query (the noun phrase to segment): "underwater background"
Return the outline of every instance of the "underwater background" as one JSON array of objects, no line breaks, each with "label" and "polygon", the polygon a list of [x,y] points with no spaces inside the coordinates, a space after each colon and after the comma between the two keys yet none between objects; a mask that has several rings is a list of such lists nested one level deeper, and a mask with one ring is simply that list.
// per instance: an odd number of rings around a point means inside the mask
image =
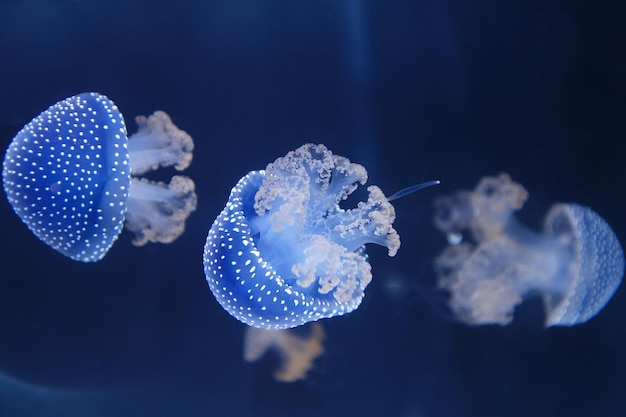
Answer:
[{"label": "underwater background", "polygon": [[[102,261],[90,264],[77,263],[48,248],[27,230],[4,198],[0,199],[2,238],[0,257],[0,416],[397,416],[404,417],[535,416],[626,416],[626,297],[621,287],[598,317],[578,326],[544,329],[540,299],[530,300],[517,309],[513,325],[472,327],[456,321],[446,307],[446,294],[438,290],[432,261],[447,244],[432,224],[432,201],[437,195],[474,187],[481,177],[506,172],[531,194],[518,218],[538,230],[546,210],[555,202],[574,202],[592,207],[610,224],[620,240],[626,243],[626,37],[625,14],[619,1],[458,1],[422,0],[384,1],[328,0],[179,2],[136,0],[0,0],[0,143],[4,150],[23,125],[59,99],[94,90],[114,100],[134,132],[133,116],[163,110],[195,139],[194,161],[185,173],[195,181],[199,207],[188,219],[185,233],[173,243],[134,247],[125,231]],[[370,182],[389,194],[415,183],[437,179],[442,183],[394,202],[402,245],[393,259],[380,247],[368,247],[373,278],[361,307],[349,315],[324,320],[324,351],[303,381],[288,383],[274,381],[275,356],[251,364],[243,360],[244,326],[223,311],[209,290],[203,273],[202,252],[207,233],[238,179],[307,142],[322,143],[334,152],[367,167]]]}]

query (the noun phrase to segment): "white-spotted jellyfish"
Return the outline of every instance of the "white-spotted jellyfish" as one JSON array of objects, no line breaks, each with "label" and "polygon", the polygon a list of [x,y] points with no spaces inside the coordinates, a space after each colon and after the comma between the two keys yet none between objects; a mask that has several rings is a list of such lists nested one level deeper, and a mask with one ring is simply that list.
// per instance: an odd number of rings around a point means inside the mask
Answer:
[{"label": "white-spotted jellyfish", "polygon": [[158,111],[148,117],[138,116],[139,131],[128,139],[124,118],[114,103],[105,96],[91,92],[72,96],[53,105],[33,119],[18,132],[7,149],[3,163],[3,186],[9,202],[17,215],[38,238],[62,254],[77,261],[92,262],[100,260],[115,242],[125,223],[127,228],[135,233],[135,245],[142,245],[148,242],[171,242],[183,232],[186,218],[197,207],[193,180],[183,176],[174,176],[168,184],[151,182],[135,175],[163,166],[175,165],[178,170],[186,169],[192,159],[193,139],[174,125],[166,113]]},{"label": "white-spotted jellyfish", "polygon": [[[439,277],[439,285],[450,293],[449,307],[461,321],[471,324],[508,324],[512,321],[514,310],[526,297],[535,294],[542,295],[545,312],[545,326],[570,326],[586,322],[600,312],[610,300],[620,284],[624,273],[624,256],[620,243],[610,226],[593,210],[582,205],[561,203],[553,205],[544,219],[544,229],[542,234],[534,232],[520,223],[513,214],[523,206],[528,196],[527,190],[504,173],[496,177],[484,177],[473,191],[462,191],[436,200],[434,224],[447,235],[451,244],[434,261]],[[460,244],[463,233],[469,234],[468,239]]]},{"label": "white-spotted jellyfish", "polygon": [[353,311],[361,304],[365,289],[372,279],[371,268],[365,253],[365,244],[374,243],[387,247],[389,256],[394,256],[400,245],[399,236],[392,226],[396,212],[378,186],[368,186],[368,200],[360,202],[355,208],[345,209],[339,206],[359,185],[367,181],[367,173],[364,167],[334,154],[323,145],[306,144],[268,165],[266,169],[247,173],[233,188],[226,206],[214,222],[208,234],[203,257],[205,273],[210,289],[221,306],[235,318],[250,326],[265,329],[282,329],[295,327],[311,321],[342,315]]}]

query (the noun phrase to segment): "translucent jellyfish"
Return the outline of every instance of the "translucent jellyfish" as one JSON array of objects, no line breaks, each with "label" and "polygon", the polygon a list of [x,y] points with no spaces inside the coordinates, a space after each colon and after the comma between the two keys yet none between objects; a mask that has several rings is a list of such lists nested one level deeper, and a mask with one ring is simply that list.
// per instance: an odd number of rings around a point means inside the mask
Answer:
[{"label": "translucent jellyfish", "polygon": [[[470,324],[510,324],[516,306],[528,295],[541,294],[545,306],[545,326],[570,326],[588,321],[603,309],[617,289],[624,275],[624,255],[618,239],[610,227],[596,212],[585,206],[561,203],[552,206],[545,218],[543,234],[533,232],[517,221],[512,213],[522,208],[528,196],[527,191],[519,184],[512,181],[508,175],[501,174],[496,177],[484,177],[473,191],[463,191],[438,199],[435,203],[436,212],[434,222],[437,228],[447,234],[451,243],[435,261],[439,277],[439,285],[450,292],[449,306],[459,319]],[[469,241],[461,243],[464,231],[469,232]]]},{"label": "translucent jellyfish", "polygon": [[274,373],[275,379],[282,382],[294,382],[298,380],[305,379],[308,372],[312,367],[315,359],[324,353],[323,342],[325,335],[322,325],[318,323],[312,323],[309,336],[302,336],[291,330],[267,330],[247,326],[244,341],[244,359],[249,362],[253,362],[259,359],[269,350],[275,350],[280,356],[280,366]]},{"label": "translucent jellyfish", "polygon": [[266,170],[249,172],[232,190],[227,205],[210,228],[204,250],[204,270],[210,289],[223,308],[234,317],[250,326],[266,329],[284,329],[298,326],[311,321],[342,315],[357,309],[364,296],[364,290],[372,279],[371,268],[365,253],[365,244],[374,243],[387,247],[389,256],[394,256],[400,245],[398,234],[392,227],[396,212],[377,186],[368,187],[369,198],[350,210],[339,206],[359,185],[367,181],[367,172],[363,166],[352,163],[346,158],[335,155],[323,145],[306,144],[268,165]]},{"label": "translucent jellyfish", "polygon": [[138,131],[128,139],[123,117],[114,103],[106,97],[97,93],[83,93],[58,102],[36,117],[19,131],[7,149],[3,163],[3,186],[9,202],[18,216],[39,239],[64,255],[78,261],[93,262],[100,260],[115,242],[124,224],[137,235],[133,243],[140,245],[150,242],[172,242],[183,232],[186,218],[197,207],[193,180],[183,176],[174,176],[169,184],[151,182],[145,179],[131,176],[164,166],[174,165],[179,170],[185,169],[192,160],[193,140],[188,134],[178,129],[164,112],[156,112],[148,117],[137,117]]}]

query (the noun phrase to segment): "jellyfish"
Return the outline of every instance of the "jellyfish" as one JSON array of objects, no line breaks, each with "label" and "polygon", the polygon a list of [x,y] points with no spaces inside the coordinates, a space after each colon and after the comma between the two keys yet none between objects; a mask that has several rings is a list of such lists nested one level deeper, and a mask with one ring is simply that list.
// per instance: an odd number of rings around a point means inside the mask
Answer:
[{"label": "jellyfish", "polygon": [[294,382],[306,378],[308,371],[312,368],[314,360],[324,353],[323,342],[325,335],[322,325],[318,322],[311,323],[309,336],[300,336],[290,329],[274,330],[266,330],[248,326],[244,338],[244,359],[248,362],[253,362],[259,359],[269,350],[274,350],[279,354],[281,364],[274,374],[275,379],[281,382]]},{"label": "jellyfish", "polygon": [[6,150],[2,173],[4,190],[14,211],[35,236],[54,249],[73,260],[84,262],[94,262],[102,259],[118,237],[124,225],[135,234],[134,244],[139,246],[149,242],[170,243],[183,233],[186,218],[196,207],[195,185],[190,178],[177,175],[168,183],[154,182],[135,176],[160,167],[174,165],[177,170],[184,170],[192,160],[193,140],[187,133],[177,128],[166,113],[159,111],[148,117],[137,116],[138,132],[127,138],[124,118],[114,103],[102,94],[91,92],[70,97],[53,105],[33,119],[18,132]]},{"label": "jellyfish", "polygon": [[[447,235],[451,244],[435,260],[439,286],[450,292],[449,305],[454,314],[462,321],[469,324],[494,324],[507,325],[512,321],[514,309],[528,296],[540,295],[545,309],[545,326],[571,326],[586,322],[600,312],[609,301],[619,286],[624,273],[624,255],[619,241],[607,222],[590,208],[575,203],[559,203],[552,206],[544,219],[543,233],[534,232],[520,223],[513,214],[522,207],[529,195],[523,186],[512,181],[508,175],[502,174],[495,177],[484,177],[473,191],[462,191],[436,200],[434,225]],[[470,239],[463,242],[464,231]]]},{"label": "jellyfish", "polygon": [[265,329],[283,329],[295,327],[311,321],[342,315],[353,311],[361,304],[365,289],[372,279],[371,269],[365,250],[365,244],[372,243],[387,247],[389,256],[394,256],[400,245],[399,237],[392,225],[396,212],[378,186],[368,186],[368,201],[361,201],[355,208],[342,208],[341,203],[360,185],[367,181],[367,173],[364,167],[334,154],[323,145],[306,144],[268,165],[265,170],[248,172],[232,189],[228,202],[209,230],[203,256],[205,274],[212,293],[223,308],[235,318],[250,326]]}]

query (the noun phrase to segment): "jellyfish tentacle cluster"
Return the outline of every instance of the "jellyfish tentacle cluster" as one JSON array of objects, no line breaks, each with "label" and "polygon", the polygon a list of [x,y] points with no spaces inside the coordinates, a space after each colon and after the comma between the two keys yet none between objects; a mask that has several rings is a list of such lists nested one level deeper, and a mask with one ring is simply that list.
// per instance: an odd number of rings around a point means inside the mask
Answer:
[{"label": "jellyfish tentacle cluster", "polygon": [[179,172],[185,169],[190,165],[193,156],[194,142],[190,135],[173,124],[168,114],[162,111],[155,111],[151,116],[138,116],[134,119],[139,129],[128,139],[128,150],[132,154],[131,163],[132,173],[136,176],[161,167],[174,166]]},{"label": "jellyfish tentacle cluster", "polygon": [[196,208],[197,200],[194,182],[188,177],[180,175],[173,176],[169,183],[150,181],[143,177],[138,176],[159,168],[173,166],[178,171],[186,170],[192,160],[194,144],[190,135],[176,126],[164,111],[155,111],[151,116],[137,116],[135,120],[139,130],[128,138],[128,145],[132,175],[126,215],[125,227],[134,233],[133,245],[142,246],[149,242],[156,243],[170,243],[175,240],[184,232],[186,219]]},{"label": "jellyfish tentacle cluster", "polygon": [[544,301],[546,326],[570,326],[586,322],[602,310],[618,288],[624,275],[624,254],[617,237],[606,221],[590,208],[572,203],[556,203],[545,218],[543,233],[534,232],[518,222],[513,213],[522,207],[528,196],[527,190],[504,173],[496,177],[486,177],[471,191],[464,191],[440,198],[435,202],[435,226],[451,237],[467,232],[467,240],[459,244],[452,244],[439,255],[435,262],[439,277],[439,285],[450,293],[449,306],[460,320],[470,324],[510,324],[515,308],[530,294],[540,294]]},{"label": "jellyfish tentacle cluster", "polygon": [[180,170],[190,163],[193,140],[174,126],[168,116],[161,112],[147,118],[139,118],[140,131],[129,140],[123,116],[115,104],[104,95],[90,92],[72,96],[53,105],[33,119],[18,132],[7,149],[3,163],[3,186],[9,202],[17,215],[40,240],[69,258],[83,262],[94,262],[102,259],[115,242],[125,223],[132,230],[141,235],[137,243],[149,241],[171,241],[181,234],[185,219],[195,208],[196,197],[192,180],[174,178],[170,185],[149,183],[131,176],[159,166],[177,165]]},{"label": "jellyfish tentacle cluster", "polygon": [[130,193],[128,201],[125,222],[125,228],[135,234],[132,243],[136,246],[142,246],[149,242],[156,243],[171,243],[184,233],[186,220],[190,213],[196,209],[197,201],[194,182],[188,176],[174,175],[169,183],[149,181],[143,178],[131,178]]},{"label": "jellyfish tentacle cluster", "polygon": [[364,245],[374,243],[387,247],[390,256],[394,256],[401,242],[392,224],[395,218],[395,210],[377,186],[368,187],[369,198],[352,209],[341,208],[339,203],[347,198],[358,186],[368,180],[365,168],[331,152],[323,145],[306,144],[271,163],[262,171],[253,171],[244,176],[232,190],[228,203],[211,227],[205,244],[204,259],[205,274],[211,290],[222,307],[237,319],[251,326],[266,329],[281,329],[295,327],[308,322],[349,313],[359,306],[372,276]]}]

